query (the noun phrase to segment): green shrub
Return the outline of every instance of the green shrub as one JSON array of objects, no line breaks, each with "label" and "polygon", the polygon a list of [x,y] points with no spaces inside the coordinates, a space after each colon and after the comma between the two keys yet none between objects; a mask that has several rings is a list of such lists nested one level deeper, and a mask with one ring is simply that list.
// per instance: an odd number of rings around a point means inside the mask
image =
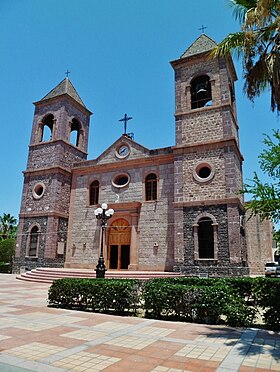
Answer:
[{"label": "green shrub", "polygon": [[11,265],[8,263],[0,262],[0,273],[10,273],[11,271]]},{"label": "green shrub", "polygon": [[270,328],[276,330],[280,329],[280,278],[256,278],[254,284],[254,291],[255,297],[257,301],[258,306],[262,308],[263,314],[262,313],[264,323]]},{"label": "green shrub", "polygon": [[190,280],[191,283],[196,282],[197,285],[186,285],[188,281],[180,280],[185,284],[171,284],[174,280],[169,281],[165,280],[151,280],[144,284],[143,289],[143,306],[146,316],[160,319],[167,318],[202,323],[206,323],[217,324],[223,321],[225,324],[237,326],[246,326],[252,323],[255,314],[255,310],[247,306],[243,297],[238,295],[230,286],[223,284],[223,281],[216,280],[207,282],[205,279],[194,281]]},{"label": "green shrub", "polygon": [[249,326],[253,324],[257,310],[261,309],[264,325],[274,329],[280,329],[280,279],[262,278],[213,278],[206,279],[179,277],[148,280],[143,283],[137,280],[127,279],[61,279],[54,281],[49,290],[49,302],[51,306],[91,311],[121,314],[131,314],[142,308],[146,317],[204,323],[217,324],[221,323],[233,326]]},{"label": "green shrub", "polygon": [[10,238],[0,241],[0,261],[2,261],[6,263],[10,263],[12,260],[13,255],[14,257],[15,251],[15,246],[16,242],[15,239],[11,238]]},{"label": "green shrub", "polygon": [[135,312],[138,305],[138,290],[140,282],[136,280],[110,279],[59,279],[54,281],[49,290],[48,298],[50,306],[56,306],[66,308],[104,312],[114,312],[118,314],[123,314],[131,310]]}]

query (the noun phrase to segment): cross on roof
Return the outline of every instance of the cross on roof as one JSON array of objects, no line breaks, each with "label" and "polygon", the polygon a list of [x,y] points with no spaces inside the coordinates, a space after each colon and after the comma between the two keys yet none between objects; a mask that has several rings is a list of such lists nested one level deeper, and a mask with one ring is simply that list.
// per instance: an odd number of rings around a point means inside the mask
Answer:
[{"label": "cross on roof", "polygon": [[205,29],[209,27],[205,26],[202,24],[201,28],[198,29],[202,31],[202,33],[204,33]]},{"label": "cross on roof", "polygon": [[67,68],[67,72],[66,70],[65,74],[68,79],[68,75],[70,74],[70,72]]},{"label": "cross on roof", "polygon": [[126,113],[122,119],[120,119],[118,120],[124,123],[124,134],[128,134],[126,133],[127,129],[127,122],[132,119],[132,117],[128,117]]}]

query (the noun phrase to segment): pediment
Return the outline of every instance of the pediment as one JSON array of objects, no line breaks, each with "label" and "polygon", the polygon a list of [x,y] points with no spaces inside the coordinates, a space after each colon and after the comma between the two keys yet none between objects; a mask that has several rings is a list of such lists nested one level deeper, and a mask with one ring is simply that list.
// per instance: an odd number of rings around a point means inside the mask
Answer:
[{"label": "pediment", "polygon": [[151,156],[150,154],[150,150],[139,144],[127,136],[123,135],[116,141],[107,149],[95,160],[97,165],[110,163],[117,162],[121,162],[126,160],[130,160],[143,158]]}]

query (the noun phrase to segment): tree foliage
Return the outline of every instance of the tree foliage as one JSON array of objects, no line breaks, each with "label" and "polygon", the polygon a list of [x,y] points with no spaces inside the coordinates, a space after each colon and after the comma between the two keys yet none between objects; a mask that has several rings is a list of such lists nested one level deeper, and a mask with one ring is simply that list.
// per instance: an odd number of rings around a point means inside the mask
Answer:
[{"label": "tree foliage", "polygon": [[12,261],[12,259],[15,253],[15,248],[16,242],[14,238],[10,238],[0,241],[0,262],[11,263]]},{"label": "tree foliage", "polygon": [[5,239],[14,238],[16,237],[17,227],[17,222],[16,218],[9,214],[3,213],[3,216],[0,216],[0,240]]},{"label": "tree foliage", "polygon": [[[259,156],[260,162],[260,167],[263,172],[269,176],[271,182],[263,182],[255,172],[252,180],[249,180],[250,183],[244,183],[242,193],[247,193],[253,198],[247,208],[255,215],[259,215],[263,219],[269,218],[276,224],[280,222],[280,131],[273,131],[273,140],[269,135],[265,135],[263,143],[267,146],[266,147]],[[276,240],[280,242],[280,230],[278,229],[275,234]]]},{"label": "tree foliage", "polygon": [[230,55],[232,52],[242,59],[243,64],[244,90],[248,98],[252,101],[265,90],[270,90],[271,100],[271,110],[280,113],[280,33],[280,0],[231,0],[230,2],[233,7],[234,16],[242,23],[241,31],[235,33],[231,33],[212,51],[212,56],[217,57]]}]

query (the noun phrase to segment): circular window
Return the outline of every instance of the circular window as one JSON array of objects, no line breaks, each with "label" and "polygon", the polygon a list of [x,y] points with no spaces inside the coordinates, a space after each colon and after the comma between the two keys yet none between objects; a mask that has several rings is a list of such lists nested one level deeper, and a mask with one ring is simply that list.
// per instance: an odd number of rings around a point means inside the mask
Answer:
[{"label": "circular window", "polygon": [[34,187],[32,193],[32,194],[35,199],[39,199],[44,195],[45,189],[45,185],[42,183],[37,183]]},{"label": "circular window", "polygon": [[211,169],[209,167],[205,166],[203,167],[198,171],[198,175],[199,177],[204,179],[209,177],[211,173]]},{"label": "circular window", "polygon": [[120,174],[115,177],[112,182],[113,186],[118,187],[116,188],[121,188],[127,186],[130,180],[130,176],[127,174]]},{"label": "circular window", "polygon": [[213,166],[208,163],[199,163],[195,168],[193,172],[193,176],[196,181],[201,182],[207,182],[211,180],[214,177],[214,173]]}]

